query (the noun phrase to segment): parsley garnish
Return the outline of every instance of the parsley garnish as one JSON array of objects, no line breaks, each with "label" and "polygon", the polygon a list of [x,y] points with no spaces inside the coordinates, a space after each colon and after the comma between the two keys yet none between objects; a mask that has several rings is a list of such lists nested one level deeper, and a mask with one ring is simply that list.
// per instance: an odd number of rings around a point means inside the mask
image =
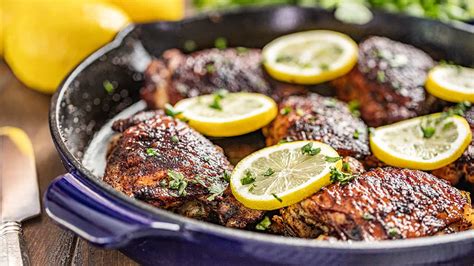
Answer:
[{"label": "parsley garnish", "polygon": [[169,184],[169,188],[174,190],[178,190],[178,195],[180,196],[184,196],[186,195],[186,191],[185,190],[187,186],[188,182],[185,180],[184,175],[178,172],[172,170],[168,170],[168,176],[170,181]]},{"label": "parsley garnish", "polygon": [[258,223],[255,228],[257,230],[264,231],[268,229],[271,224],[271,222],[268,216],[265,216],[263,220]]},{"label": "parsley garnish", "polygon": [[268,168],[263,174],[263,176],[268,177],[274,174],[275,172],[272,168]]},{"label": "parsley garnish", "polygon": [[325,63],[321,63],[319,66],[320,69],[324,71],[325,71],[329,70],[329,65]]},{"label": "parsley garnish", "polygon": [[237,47],[236,50],[239,55],[242,55],[248,52],[248,48],[244,47]]},{"label": "parsley garnish", "polygon": [[253,192],[254,188],[255,190],[256,185],[255,184],[251,184],[248,190],[249,192]]},{"label": "parsley garnish", "polygon": [[254,182],[255,182],[255,178],[254,178],[252,173],[251,173],[248,169],[245,173],[244,177],[240,180],[242,185],[246,185],[251,184]]},{"label": "parsley garnish", "polygon": [[227,47],[227,40],[225,38],[221,37],[220,37],[216,39],[215,38],[214,45],[215,47],[221,50],[226,49]]},{"label": "parsley garnish", "polygon": [[302,116],[304,115],[304,111],[302,109],[298,108],[296,110],[297,115]]},{"label": "parsley garnish", "polygon": [[179,142],[179,138],[175,135],[174,134],[171,138],[171,141],[175,143],[178,143]]},{"label": "parsley garnish", "polygon": [[210,64],[206,64],[205,69],[206,67],[206,71],[211,74],[215,72],[215,67],[211,62]]},{"label": "parsley garnish", "polygon": [[222,108],[221,101],[228,93],[228,91],[223,89],[217,91],[212,95],[214,95],[213,102],[208,106],[211,108],[222,111]]},{"label": "parsley garnish", "polygon": [[285,107],[281,109],[280,108],[280,113],[281,115],[285,115],[289,114],[292,110],[291,107]]},{"label": "parsley garnish", "polygon": [[342,172],[337,169],[338,168],[332,167],[330,169],[330,181],[333,183],[338,182],[343,185],[347,184],[349,182],[354,179],[355,176],[351,174]]},{"label": "parsley garnish", "polygon": [[321,150],[318,146],[318,148],[314,148],[312,142],[307,143],[309,144],[304,145],[301,149],[302,153],[305,154],[312,156],[319,154]]},{"label": "parsley garnish", "polygon": [[283,139],[279,141],[278,144],[281,144],[290,142],[290,141],[286,139]]},{"label": "parsley garnish", "polygon": [[394,228],[389,228],[388,231],[389,236],[393,238],[398,236],[400,233],[398,229],[399,228],[396,228],[392,227]]},{"label": "parsley garnish", "polygon": [[359,132],[356,128],[353,134],[353,138],[355,139],[359,139]]},{"label": "parsley garnish", "polygon": [[348,102],[348,106],[349,110],[354,116],[358,117],[360,116],[360,112],[359,110],[360,106],[360,102],[356,100],[351,100],[353,101]]},{"label": "parsley garnish", "polygon": [[175,110],[173,106],[172,105],[167,103],[167,105],[166,103],[164,107],[165,111],[165,114],[169,116],[174,117],[182,113],[183,112]]},{"label": "parsley garnish", "polygon": [[186,40],[184,43],[183,47],[186,52],[191,52],[195,50],[196,50],[197,46],[196,42],[192,40]]},{"label": "parsley garnish", "polygon": [[329,98],[324,101],[324,105],[327,107],[335,107],[337,103],[337,100],[333,98]]},{"label": "parsley garnish", "polygon": [[230,182],[230,177],[231,177],[229,173],[226,171],[225,171],[222,178],[226,181],[229,182]]},{"label": "parsley garnish", "polygon": [[226,188],[227,187],[220,184],[216,183],[217,184],[210,185],[212,186],[208,189],[210,193],[213,193],[206,199],[209,201],[213,201],[217,196],[221,196]]},{"label": "parsley garnish", "polygon": [[103,81],[103,86],[105,90],[108,94],[113,94],[115,89],[114,85],[108,80],[104,80],[106,81]]},{"label": "parsley garnish", "polygon": [[430,138],[435,134],[436,130],[435,128],[431,126],[427,126],[425,127],[422,125],[420,125],[420,128],[423,134],[423,137],[426,138]]},{"label": "parsley garnish", "polygon": [[284,201],[280,198],[274,193],[270,194],[278,201],[281,203]]},{"label": "parsley garnish", "polygon": [[152,148],[147,148],[146,150],[146,154],[149,156],[155,156],[159,155],[159,154],[156,149]]},{"label": "parsley garnish", "polygon": [[364,220],[370,221],[375,219],[375,217],[369,213],[364,213],[362,217]]},{"label": "parsley garnish", "polygon": [[377,74],[377,81],[380,83],[384,83],[386,79],[385,77],[385,73],[382,71],[378,71]]},{"label": "parsley garnish", "polygon": [[342,157],[340,156],[335,157],[325,156],[325,161],[328,162],[336,162],[342,159]]},{"label": "parsley garnish", "polygon": [[350,172],[350,167],[349,163],[345,162],[343,162],[342,166],[342,170],[345,172]]}]

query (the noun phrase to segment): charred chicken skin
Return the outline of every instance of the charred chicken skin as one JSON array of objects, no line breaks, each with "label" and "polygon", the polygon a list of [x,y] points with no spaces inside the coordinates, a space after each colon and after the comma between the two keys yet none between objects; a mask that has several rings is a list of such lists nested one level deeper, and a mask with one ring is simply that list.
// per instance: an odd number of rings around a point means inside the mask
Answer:
[{"label": "charred chicken skin", "polygon": [[234,199],[228,187],[227,175],[231,173],[233,168],[224,155],[221,149],[213,144],[207,139],[192,129],[185,123],[166,115],[161,111],[140,112],[131,118],[115,122],[112,128],[122,134],[112,148],[107,159],[107,166],[103,180],[119,191],[158,207],[171,210],[189,217],[218,223],[231,227],[244,228],[258,220],[263,212],[247,209]]},{"label": "charred chicken skin", "polygon": [[346,75],[331,82],[337,88],[337,97],[344,101],[357,100],[360,104],[360,111],[362,119],[370,126],[375,127],[426,114],[436,109],[439,101],[425,91],[424,85],[428,70],[434,66],[434,61],[424,52],[412,46],[381,37],[372,37],[359,44],[359,57],[357,66]]},{"label": "charred chicken skin", "polygon": [[367,127],[362,120],[352,115],[346,104],[333,98],[325,97],[313,93],[306,96],[291,96],[286,98],[279,104],[280,112],[273,122],[264,130],[267,146],[274,145],[281,141],[310,140],[314,140],[324,142],[337,150],[340,155],[345,156],[350,156],[359,159],[363,159],[371,154],[368,139],[368,131]]},{"label": "charred chicken skin", "polygon": [[471,228],[473,219],[469,196],[457,189],[449,185],[446,181],[439,179],[428,173],[420,171],[387,167],[374,169],[361,175],[347,184],[336,183],[324,188],[312,196],[298,203],[280,210],[280,215],[273,218],[275,222],[273,230],[284,235],[308,238],[314,238],[323,236],[336,238],[342,240],[377,240],[413,238],[462,231]]},{"label": "charred chicken skin", "polygon": [[151,63],[145,73],[145,85],[141,92],[142,97],[152,109],[163,107],[166,102],[173,104],[184,98],[192,97],[204,94],[210,94],[221,89],[225,89],[231,92],[249,91],[265,94],[279,100],[287,95],[303,93],[307,91],[303,87],[277,82],[266,75],[261,66],[261,51],[257,49],[247,49],[229,48],[224,50],[214,49],[209,49],[196,52],[187,55],[176,49],[165,51],[161,59],[155,60]]}]

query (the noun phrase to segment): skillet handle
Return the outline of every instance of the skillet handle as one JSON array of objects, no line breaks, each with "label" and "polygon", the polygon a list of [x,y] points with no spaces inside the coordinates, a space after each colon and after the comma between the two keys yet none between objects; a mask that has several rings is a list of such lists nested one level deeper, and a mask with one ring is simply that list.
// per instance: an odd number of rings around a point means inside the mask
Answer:
[{"label": "skillet handle", "polygon": [[109,194],[102,191],[93,183],[80,177],[77,177],[69,173],[58,177],[49,185],[44,197],[44,203],[47,213],[51,218],[64,227],[72,231],[81,237],[99,246],[111,248],[119,248],[125,245],[132,240],[138,238],[151,235],[179,237],[183,236],[182,230],[184,227],[174,222],[166,221],[166,218],[158,220],[152,218],[150,213],[137,207],[126,205],[121,199],[112,198]]}]

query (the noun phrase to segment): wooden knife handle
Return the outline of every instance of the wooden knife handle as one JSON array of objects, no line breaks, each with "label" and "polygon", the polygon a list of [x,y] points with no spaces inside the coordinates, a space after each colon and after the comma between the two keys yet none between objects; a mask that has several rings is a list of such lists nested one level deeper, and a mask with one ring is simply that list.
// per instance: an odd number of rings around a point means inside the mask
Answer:
[{"label": "wooden knife handle", "polygon": [[20,265],[29,266],[30,264],[22,232],[20,223],[16,222],[5,222],[0,225],[0,265],[13,266]]}]

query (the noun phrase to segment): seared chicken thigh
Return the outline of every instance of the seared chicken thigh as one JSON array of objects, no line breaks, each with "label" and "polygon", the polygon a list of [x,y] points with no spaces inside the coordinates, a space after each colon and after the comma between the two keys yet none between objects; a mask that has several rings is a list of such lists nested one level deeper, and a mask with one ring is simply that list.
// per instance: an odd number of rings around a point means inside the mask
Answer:
[{"label": "seared chicken thigh", "polygon": [[320,236],[333,237],[342,240],[376,240],[412,238],[467,230],[472,227],[473,213],[468,195],[451,186],[445,181],[437,178],[430,174],[421,171],[386,167],[374,169],[361,175],[347,184],[336,183],[322,189],[312,196],[298,203],[280,210],[280,215],[273,218],[274,222],[273,231],[287,235],[308,238],[315,238]]},{"label": "seared chicken thigh", "polygon": [[278,100],[287,95],[303,93],[307,90],[300,86],[284,84],[271,79],[263,70],[261,64],[261,53],[259,49],[231,48],[225,50],[209,49],[196,52],[186,55],[175,49],[165,51],[161,59],[155,60],[151,63],[145,73],[145,85],[141,92],[143,98],[151,109],[162,107],[168,102],[173,104],[182,99],[205,94],[210,94],[221,89],[225,89],[231,92],[238,92],[245,91],[265,94]]},{"label": "seared chicken thigh", "polygon": [[227,226],[243,228],[253,223],[261,217],[262,212],[246,208],[233,198],[232,194],[228,188],[228,178],[233,168],[220,149],[200,134],[192,129],[185,123],[166,115],[161,111],[150,111],[140,113],[128,119],[116,121],[113,126],[114,130],[121,132],[121,136],[116,141],[107,158],[107,166],[103,180],[116,189],[130,196],[144,201],[157,207],[171,210],[189,217],[220,223]]},{"label": "seared chicken thigh", "polygon": [[331,82],[336,87],[338,98],[344,101],[357,100],[360,104],[360,111],[362,119],[370,126],[375,127],[426,114],[436,109],[439,101],[425,91],[424,85],[427,73],[434,65],[434,61],[424,52],[412,46],[381,37],[372,37],[359,44],[359,57],[357,66],[348,74]]},{"label": "seared chicken thigh", "polygon": [[363,159],[371,154],[368,139],[368,131],[367,127],[362,120],[352,115],[346,104],[333,98],[325,97],[313,93],[306,96],[291,96],[286,98],[279,104],[280,112],[273,122],[263,130],[266,137],[266,142],[268,146],[276,144],[281,141],[310,140],[315,140],[323,142],[337,150],[340,155],[345,156],[350,156],[359,159]]}]

